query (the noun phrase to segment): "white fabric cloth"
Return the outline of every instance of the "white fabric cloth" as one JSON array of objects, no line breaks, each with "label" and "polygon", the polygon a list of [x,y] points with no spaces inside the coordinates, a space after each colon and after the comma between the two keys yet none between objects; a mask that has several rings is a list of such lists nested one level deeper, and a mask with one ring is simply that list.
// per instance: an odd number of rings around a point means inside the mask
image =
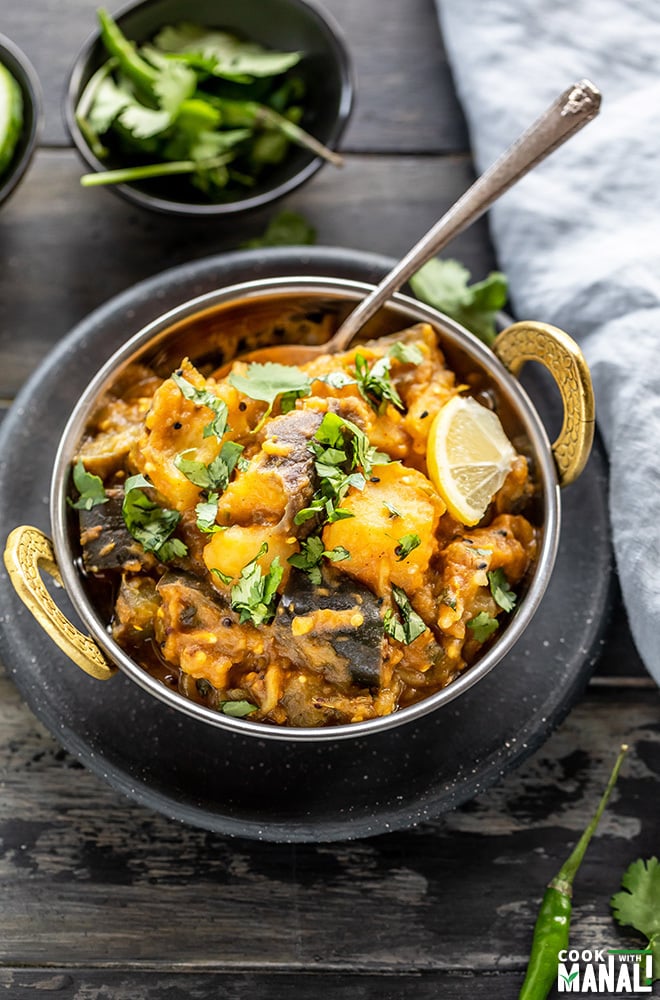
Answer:
[{"label": "white fabric cloth", "polygon": [[597,420],[610,456],[610,506],[614,549],[625,602],[636,646],[649,671],[660,684],[660,8],[655,0],[497,0],[436,0],[445,44],[467,119],[477,167],[481,172],[570,84],[587,77],[603,92],[601,114],[506,194],[491,210],[491,230],[500,266],[509,276],[512,307],[516,317],[548,321],[563,328],[581,343],[592,371],[596,392]]}]

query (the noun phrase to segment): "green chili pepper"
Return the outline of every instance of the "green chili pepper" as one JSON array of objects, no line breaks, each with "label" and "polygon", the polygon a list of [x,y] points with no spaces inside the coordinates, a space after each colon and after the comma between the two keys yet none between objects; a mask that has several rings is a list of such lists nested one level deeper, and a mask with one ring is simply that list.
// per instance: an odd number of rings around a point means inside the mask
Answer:
[{"label": "green chili pepper", "polygon": [[615,784],[625,755],[628,749],[627,745],[622,745],[604,793],[593,817],[571,854],[548,885],[543,898],[535,926],[531,953],[526,975],[519,996],[519,1000],[544,1000],[557,980],[559,952],[568,947],[572,902],[572,885],[589,843],[597,827]]},{"label": "green chili pepper", "polygon": [[147,94],[153,97],[153,86],[158,77],[157,70],[139,55],[134,44],[125,37],[118,26],[109,14],[103,9],[98,9],[101,38],[108,53],[117,60],[117,65],[125,75],[142,89]]}]

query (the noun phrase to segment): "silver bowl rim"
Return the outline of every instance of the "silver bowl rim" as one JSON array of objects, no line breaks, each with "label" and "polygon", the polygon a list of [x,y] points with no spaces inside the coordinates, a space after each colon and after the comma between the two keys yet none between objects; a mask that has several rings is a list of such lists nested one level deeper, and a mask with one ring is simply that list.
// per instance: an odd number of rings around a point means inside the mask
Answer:
[{"label": "silver bowl rim", "polygon": [[532,619],[550,581],[559,542],[561,506],[557,474],[547,434],[539,416],[526,391],[489,348],[454,320],[402,293],[394,294],[385,308],[405,314],[404,324],[410,320],[430,322],[487,372],[512,401],[532,447],[542,494],[544,524],[537,563],[528,589],[501,636],[479,660],[445,688],[412,705],[383,717],[342,725],[302,728],[282,727],[230,717],[196,703],[160,682],[129,656],[115,642],[87,596],[69,542],[67,492],[71,462],[94,403],[125,364],[156,343],[160,335],[166,336],[170,327],[201,312],[239,298],[243,300],[294,294],[324,294],[358,301],[375,286],[358,280],[296,275],[236,283],[199,295],[165,312],[133,335],[101,366],[74,407],[62,433],[54,459],[50,495],[50,518],[56,559],[67,594],[85,627],[110,660],[147,692],[173,708],[202,722],[245,736],[296,742],[325,742],[367,737],[409,723],[450,703],[474,685],[497,665],[517,642]]}]

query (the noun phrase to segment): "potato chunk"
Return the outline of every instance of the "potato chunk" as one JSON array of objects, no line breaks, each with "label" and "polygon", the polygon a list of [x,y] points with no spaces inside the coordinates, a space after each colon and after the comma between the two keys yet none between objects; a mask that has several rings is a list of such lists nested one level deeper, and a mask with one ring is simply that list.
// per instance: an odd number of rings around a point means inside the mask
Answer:
[{"label": "potato chunk", "polygon": [[[362,582],[378,595],[385,596],[392,582],[410,593],[421,587],[436,545],[435,532],[440,517],[444,512],[444,504],[426,477],[415,470],[407,469],[397,463],[374,467],[373,475],[362,491],[353,488],[341,504],[354,516],[327,525],[323,532],[323,541],[327,551],[341,545],[351,553],[350,558],[336,564],[339,568]],[[406,534],[417,534],[421,542],[401,559],[400,540]]]}]

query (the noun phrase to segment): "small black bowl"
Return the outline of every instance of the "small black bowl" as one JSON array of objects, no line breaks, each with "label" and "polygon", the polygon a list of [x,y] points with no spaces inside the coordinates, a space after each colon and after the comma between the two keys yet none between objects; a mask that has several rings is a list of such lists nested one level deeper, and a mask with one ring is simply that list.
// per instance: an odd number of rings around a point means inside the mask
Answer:
[{"label": "small black bowl", "polygon": [[[299,68],[307,86],[306,111],[301,125],[329,148],[336,147],[349,118],[354,94],[353,74],[348,50],[340,30],[331,17],[311,0],[143,0],[126,7],[114,17],[123,32],[132,41],[142,42],[152,38],[163,26],[185,21],[212,28],[225,29],[270,48],[305,52]],[[209,202],[178,177],[115,185],[110,188],[133,203],[149,209],[181,216],[230,216],[267,205],[303,184],[324,164],[323,159],[304,149],[292,145],[284,162],[272,168],[267,176],[241,198],[221,203]],[[76,59],[69,79],[65,101],[65,120],[74,143],[86,164],[95,172],[125,166],[125,162],[113,154],[104,163],[91,151],[75,119],[77,103],[90,77],[108,58],[97,31],[87,41]]]},{"label": "small black bowl", "polygon": [[10,164],[0,179],[0,205],[5,202],[16,188],[26,171],[35,149],[42,120],[42,109],[41,88],[36,72],[22,51],[7,37],[0,35],[0,61],[10,72],[21,88],[23,99],[23,127]]}]

